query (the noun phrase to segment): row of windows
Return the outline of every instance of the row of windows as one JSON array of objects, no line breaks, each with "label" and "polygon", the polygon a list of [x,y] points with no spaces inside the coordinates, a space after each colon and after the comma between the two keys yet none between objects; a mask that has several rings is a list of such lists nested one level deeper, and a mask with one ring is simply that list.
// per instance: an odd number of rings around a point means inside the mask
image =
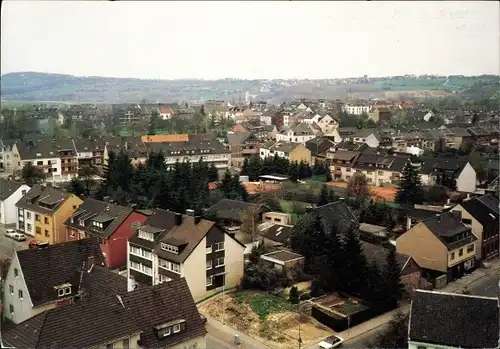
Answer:
[{"label": "row of windows", "polygon": [[175,263],[159,258],[159,266],[167,270],[171,271],[175,273],[180,274],[180,264]]},{"label": "row of windows", "polygon": [[175,246],[170,245],[162,242],[161,245],[161,249],[163,250],[177,254],[179,253],[179,248]]},{"label": "row of windows", "polygon": [[216,252],[224,250],[224,242],[217,242],[219,243],[215,243],[212,245],[208,245],[206,248],[206,253],[208,254],[214,252]]},{"label": "row of windows", "polygon": [[139,230],[138,235],[139,238],[144,239],[150,241],[154,241],[154,234],[152,233],[146,232],[142,230]]},{"label": "row of windows", "polygon": [[[23,290],[19,289],[18,292],[18,297],[21,301],[23,298]],[[14,287],[11,285],[9,285],[9,293],[12,295],[14,295]]]},{"label": "row of windows", "polygon": [[[471,244],[467,246],[467,253],[470,253],[474,251],[474,244]],[[459,257],[463,256],[464,248],[460,248],[458,255]],[[451,252],[450,257],[450,261],[451,261],[455,259],[455,252]]]},{"label": "row of windows", "polygon": [[130,268],[137,271],[141,272],[147,275],[152,275],[152,268],[137,262],[130,261]]},{"label": "row of windows", "polygon": [[152,260],[152,254],[151,252],[141,248],[133,246],[130,246],[130,253],[137,256],[150,260]]},{"label": "row of windows", "polygon": [[208,260],[206,263],[206,268],[207,270],[212,269],[212,265],[215,268],[224,266],[224,257],[219,257],[221,258],[217,258],[212,261],[213,260]]}]

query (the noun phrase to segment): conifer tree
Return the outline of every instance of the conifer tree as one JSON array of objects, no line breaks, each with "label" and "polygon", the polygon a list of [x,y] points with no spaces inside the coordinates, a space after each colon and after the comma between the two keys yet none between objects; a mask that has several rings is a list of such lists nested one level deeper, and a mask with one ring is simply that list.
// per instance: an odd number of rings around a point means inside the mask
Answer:
[{"label": "conifer tree", "polygon": [[402,171],[402,179],[398,191],[396,195],[396,202],[400,204],[407,205],[422,204],[422,195],[421,180],[419,172],[417,167],[409,162],[408,161]]},{"label": "conifer tree", "polygon": [[329,201],[330,197],[330,190],[326,184],[324,184],[321,189],[320,194],[318,200],[318,206],[322,206],[327,204],[331,201]]},{"label": "conifer tree", "polygon": [[396,252],[392,247],[387,255],[385,270],[382,279],[384,280],[385,296],[386,304],[390,307],[396,307],[403,296],[404,291],[404,287],[400,280],[401,274],[401,265],[399,265],[396,259]]}]

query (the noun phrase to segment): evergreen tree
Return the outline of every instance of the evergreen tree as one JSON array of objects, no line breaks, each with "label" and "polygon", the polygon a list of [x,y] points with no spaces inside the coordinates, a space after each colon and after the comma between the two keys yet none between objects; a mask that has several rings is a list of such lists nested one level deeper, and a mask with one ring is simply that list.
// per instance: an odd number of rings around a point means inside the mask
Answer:
[{"label": "evergreen tree", "polygon": [[249,158],[247,157],[245,157],[242,165],[240,175],[244,176],[248,176],[249,174]]},{"label": "evergreen tree", "polygon": [[345,236],[343,247],[343,257],[345,261],[345,267],[340,271],[341,275],[341,283],[344,285],[347,292],[351,292],[355,294],[361,294],[365,284],[365,279],[367,268],[367,262],[363,253],[361,245],[357,231],[353,229],[349,229]]},{"label": "evergreen tree", "polygon": [[346,289],[345,281],[342,276],[346,266],[344,258],[343,248],[340,236],[333,226],[326,238],[326,241],[324,247],[324,257],[326,264],[321,270],[322,274],[321,278],[324,283],[323,289],[328,291],[341,290]]},{"label": "evergreen tree", "polygon": [[396,259],[396,252],[392,247],[387,255],[385,270],[383,276],[385,292],[385,296],[386,304],[390,307],[396,307],[403,296],[404,292],[404,286],[401,282],[400,275],[401,277],[401,265],[399,265]]},{"label": "evergreen tree", "polygon": [[208,181],[211,182],[216,182],[218,181],[218,177],[219,175],[218,170],[215,165],[214,163],[211,163],[208,169]]},{"label": "evergreen tree", "polygon": [[148,130],[148,135],[155,135],[156,133],[157,127],[158,129],[160,119],[159,117],[159,113],[155,110],[154,110],[151,115]]},{"label": "evergreen tree", "polygon": [[320,194],[318,200],[318,206],[322,206],[327,204],[331,201],[329,201],[330,197],[330,190],[326,184],[324,184],[321,189]]},{"label": "evergreen tree", "polygon": [[85,191],[85,186],[83,182],[80,179],[76,178],[72,178],[72,179],[66,188],[67,191],[79,197],[84,195]]},{"label": "evergreen tree", "polygon": [[396,202],[400,204],[407,205],[422,204],[422,193],[421,180],[419,172],[417,167],[411,164],[411,162],[407,162],[405,166],[402,171],[402,179],[398,191],[396,195]]},{"label": "evergreen tree", "polygon": [[299,298],[299,294],[297,286],[292,286],[289,293],[289,299],[290,303],[294,304],[298,304],[300,300]]},{"label": "evergreen tree", "polygon": [[297,182],[300,176],[299,167],[300,166],[296,163],[298,162],[292,162],[289,167],[288,172],[288,176],[290,181],[293,182]]}]

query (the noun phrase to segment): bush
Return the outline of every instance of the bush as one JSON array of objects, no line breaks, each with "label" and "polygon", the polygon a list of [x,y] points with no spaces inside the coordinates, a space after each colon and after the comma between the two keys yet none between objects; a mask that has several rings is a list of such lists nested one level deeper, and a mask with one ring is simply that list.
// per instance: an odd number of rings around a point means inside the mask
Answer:
[{"label": "bush", "polygon": [[293,304],[298,304],[300,299],[299,300],[299,295],[298,290],[296,286],[292,286],[294,287],[291,287],[289,295],[289,301]]},{"label": "bush", "polygon": [[286,284],[286,279],[283,274],[263,261],[259,260],[257,263],[248,265],[245,269],[244,275],[241,282],[241,289],[256,289],[268,291],[269,290],[273,290]]},{"label": "bush", "polygon": [[303,301],[311,299],[311,294],[307,292],[305,293],[304,293],[300,296],[300,300]]}]

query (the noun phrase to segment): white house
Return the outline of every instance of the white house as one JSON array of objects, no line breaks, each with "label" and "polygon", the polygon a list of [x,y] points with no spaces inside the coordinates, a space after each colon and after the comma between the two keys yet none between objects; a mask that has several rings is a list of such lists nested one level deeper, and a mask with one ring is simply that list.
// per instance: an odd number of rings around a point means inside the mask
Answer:
[{"label": "white house", "polygon": [[375,148],[379,146],[380,142],[380,140],[377,131],[373,129],[363,129],[350,135],[345,135],[344,140],[348,142],[359,143],[365,143],[371,148]]},{"label": "white house", "polygon": [[245,246],[213,222],[194,216],[194,212],[188,210],[186,215],[160,209],[156,209],[154,214],[150,216],[138,230],[137,234],[128,240],[127,255],[127,269],[129,278],[141,283],[152,285],[179,279],[184,277],[195,300],[199,300],[223,288],[232,288],[239,284],[243,275]]},{"label": "white house", "polygon": [[276,136],[277,141],[297,143],[301,143],[305,145],[307,141],[316,137],[315,131],[313,130],[313,126],[305,123],[301,123],[291,128],[286,128],[279,132]]},{"label": "white house", "polygon": [[439,157],[437,158],[430,158],[424,159],[420,170],[421,176],[421,181],[423,185],[443,185],[449,187],[455,186],[458,192],[473,193],[476,191],[476,172],[467,160],[448,157]]},{"label": "white house", "polygon": [[366,106],[363,102],[363,104],[359,103],[361,104],[345,104],[342,108],[343,111],[349,114],[356,115],[368,114],[370,110],[370,107],[367,103]]},{"label": "white house", "polygon": [[19,199],[30,190],[30,186],[18,182],[5,179],[0,179],[0,224],[8,225],[9,224],[15,224],[17,215],[16,214],[16,204]]},{"label": "white house", "polygon": [[416,290],[413,294],[410,309],[408,336],[408,349],[419,349],[423,348],[430,349],[498,348],[500,335],[499,324],[499,314],[498,297],[485,297],[434,291]]}]

